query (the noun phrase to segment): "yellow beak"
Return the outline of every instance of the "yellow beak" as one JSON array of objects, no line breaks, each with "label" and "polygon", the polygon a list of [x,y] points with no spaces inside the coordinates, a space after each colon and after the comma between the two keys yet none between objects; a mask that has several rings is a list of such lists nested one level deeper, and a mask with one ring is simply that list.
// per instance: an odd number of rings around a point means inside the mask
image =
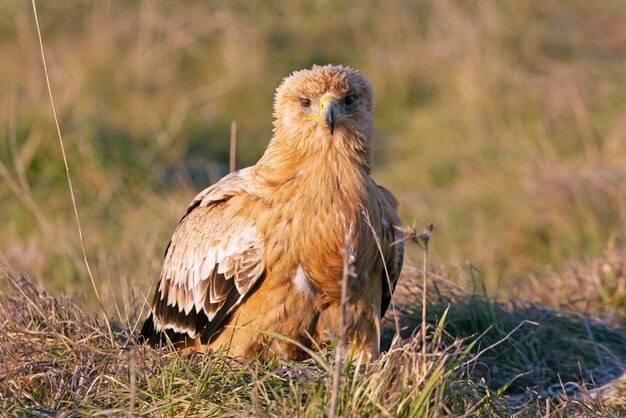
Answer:
[{"label": "yellow beak", "polygon": [[338,115],[337,102],[337,98],[329,94],[325,94],[320,100],[320,119],[325,122],[328,127],[330,132],[333,136],[335,123],[337,119]]}]

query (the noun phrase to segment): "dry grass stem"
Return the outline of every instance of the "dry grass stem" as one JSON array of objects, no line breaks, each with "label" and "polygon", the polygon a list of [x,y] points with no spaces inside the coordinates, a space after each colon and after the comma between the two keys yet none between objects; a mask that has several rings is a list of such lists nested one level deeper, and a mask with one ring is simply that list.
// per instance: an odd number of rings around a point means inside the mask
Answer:
[{"label": "dry grass stem", "polygon": [[345,355],[345,348],[347,333],[346,314],[349,301],[349,280],[354,277],[353,267],[350,262],[352,251],[350,240],[352,233],[352,226],[345,238],[343,252],[343,267],[341,287],[341,296],[339,318],[339,334],[336,338],[336,343],[335,358],[333,370],[332,389],[331,398],[328,411],[329,418],[335,418],[337,411],[337,404],[340,386],[340,380],[343,367],[343,362]]},{"label": "dry grass stem", "polygon": [[426,230],[421,233],[419,238],[422,244],[423,251],[422,282],[422,321],[421,325],[422,343],[422,355],[426,357],[426,320],[427,310],[426,306],[427,296],[427,282],[428,260],[428,247],[429,241],[433,228],[433,224],[429,224]]},{"label": "dry grass stem", "polygon": [[[364,210],[363,215],[365,220],[369,228],[376,243],[378,251],[382,261],[383,265],[385,276],[389,289],[393,289],[387,265],[386,264],[379,236],[371,223],[370,217],[368,212]],[[399,339],[400,335],[400,326],[399,322],[398,315],[393,297],[392,296],[390,303],[394,320],[395,325],[396,335]],[[396,245],[398,242],[394,242],[390,245]]]},{"label": "dry grass stem", "polygon": [[58,119],[51,88],[47,64],[45,56],[42,38],[37,12],[35,0],[32,0],[32,6],[34,15],[43,67],[45,75],[47,89],[55,124],[64,164],[70,194],[78,233],[81,245],[83,260],[94,292],[108,329],[111,340],[113,339],[113,333],[107,312],[102,301],[88,260],[83,233],[73,185],[68,161]]},{"label": "dry grass stem", "polygon": [[237,136],[237,123],[234,119],[232,122],[231,120],[230,135],[230,144],[229,165],[229,169],[232,174],[236,169],[236,158]]}]

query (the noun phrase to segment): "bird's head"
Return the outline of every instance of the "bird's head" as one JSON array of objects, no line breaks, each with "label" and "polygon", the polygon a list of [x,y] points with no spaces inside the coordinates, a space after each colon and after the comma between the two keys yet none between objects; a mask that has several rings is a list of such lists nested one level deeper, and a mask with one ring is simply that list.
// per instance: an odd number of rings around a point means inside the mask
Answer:
[{"label": "bird's head", "polygon": [[330,65],[322,66],[315,65],[310,69],[297,71],[285,78],[276,93],[274,107],[274,120],[275,139],[293,143],[280,145],[294,147],[309,153],[316,153],[333,148],[356,152],[368,152],[372,132],[373,92],[367,80],[357,72],[347,67]]}]

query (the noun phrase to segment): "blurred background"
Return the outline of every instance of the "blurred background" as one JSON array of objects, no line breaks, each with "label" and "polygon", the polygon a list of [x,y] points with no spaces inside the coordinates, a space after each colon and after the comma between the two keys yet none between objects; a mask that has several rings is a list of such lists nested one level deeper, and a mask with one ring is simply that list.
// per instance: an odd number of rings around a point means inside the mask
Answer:
[{"label": "blurred background", "polygon": [[[37,1],[51,82],[77,196],[89,258],[105,304],[139,290],[145,294],[156,281],[167,242],[193,195],[228,172],[230,121],[238,122],[237,167],[255,164],[271,137],[273,91],[289,72],[316,64],[334,63],[355,67],[371,81],[376,93],[374,178],[399,196],[402,220],[419,228],[431,221],[436,227],[431,243],[431,265],[454,280],[473,266],[490,292],[505,296],[594,260],[623,247],[626,228],[626,3],[622,1],[467,1],[463,0],[270,2],[266,1]],[[0,11],[0,264],[26,273],[48,290],[92,294],[83,261],[62,159],[46,88],[31,3],[23,0],[1,0]],[[406,264],[417,263],[421,253],[411,246]]]}]

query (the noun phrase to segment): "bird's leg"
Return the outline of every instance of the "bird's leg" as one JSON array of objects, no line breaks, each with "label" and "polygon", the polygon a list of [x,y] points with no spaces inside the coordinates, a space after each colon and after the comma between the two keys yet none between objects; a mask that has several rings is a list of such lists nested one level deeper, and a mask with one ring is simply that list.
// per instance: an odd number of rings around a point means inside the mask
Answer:
[{"label": "bird's leg", "polygon": [[359,359],[363,362],[375,361],[380,356],[380,338],[381,330],[380,326],[379,307],[373,306],[367,306],[363,300],[358,300],[351,304],[346,314],[347,318],[347,328],[342,335],[338,322],[340,305],[334,303],[321,313],[315,335],[322,337],[326,341],[335,341],[340,338],[344,340],[344,347],[347,347],[343,353],[344,359],[348,359],[353,351],[354,353],[353,359]]},{"label": "bird's leg", "polygon": [[361,319],[359,328],[356,332],[356,358],[358,358],[361,363],[366,363],[378,359],[380,352],[380,337],[381,333],[380,322],[380,317],[376,314],[376,310],[367,309],[365,313],[365,317]]}]

